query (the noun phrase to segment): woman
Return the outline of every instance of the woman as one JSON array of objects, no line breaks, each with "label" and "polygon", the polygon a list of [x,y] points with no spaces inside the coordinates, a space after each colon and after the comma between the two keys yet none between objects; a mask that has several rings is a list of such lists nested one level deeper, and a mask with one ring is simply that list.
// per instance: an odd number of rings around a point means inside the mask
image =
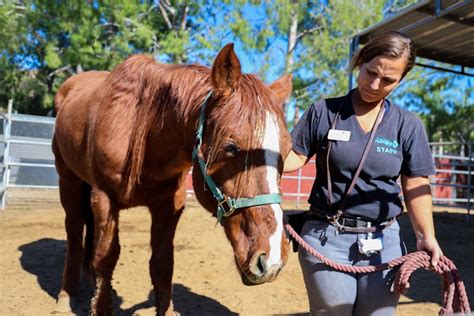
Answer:
[{"label": "woman", "polygon": [[[442,253],[435,236],[432,212],[432,201],[428,176],[435,173],[427,138],[421,122],[414,114],[401,109],[386,99],[415,64],[415,50],[412,39],[398,32],[388,32],[376,36],[353,57],[352,70],[359,68],[357,87],[345,96],[318,101],[309,107],[292,132],[293,149],[285,163],[284,172],[290,172],[302,167],[316,154],[317,174],[309,200],[311,206],[308,218],[301,232],[303,239],[325,256],[339,263],[362,266],[386,262],[406,254],[396,218],[402,211],[402,203],[399,197],[400,190],[397,180],[400,176],[406,206],[417,240],[417,249],[431,252],[431,265],[436,266]],[[391,280],[394,271],[365,274],[340,273],[326,266],[300,247],[299,257],[307,290],[312,315],[394,315],[399,297],[390,291]]]}]

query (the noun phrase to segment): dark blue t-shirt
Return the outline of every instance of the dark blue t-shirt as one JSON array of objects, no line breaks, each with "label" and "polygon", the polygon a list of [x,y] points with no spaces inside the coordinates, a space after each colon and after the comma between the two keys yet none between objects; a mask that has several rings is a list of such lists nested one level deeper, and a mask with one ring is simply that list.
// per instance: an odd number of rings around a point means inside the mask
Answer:
[{"label": "dark blue t-shirt", "polygon": [[[408,176],[426,176],[435,174],[433,161],[424,127],[417,116],[388,102],[385,114],[378,128],[366,161],[351,193],[347,198],[344,208],[344,214],[362,217],[378,221],[382,221],[400,214],[402,210],[402,205],[399,195],[401,189],[397,183],[398,177],[402,174]],[[316,154],[317,175],[308,201],[312,207],[320,212],[328,212],[327,195],[326,152],[328,142],[327,135],[338,109],[343,101],[339,118],[336,125],[336,130],[344,130],[352,132],[349,141],[334,141],[330,154],[330,169],[332,182],[333,198],[332,212],[336,211],[340,204],[342,196],[350,184],[357,168],[370,134],[363,131],[358,122],[349,96],[329,99],[319,101],[309,107],[291,133],[294,152],[310,157]]]}]

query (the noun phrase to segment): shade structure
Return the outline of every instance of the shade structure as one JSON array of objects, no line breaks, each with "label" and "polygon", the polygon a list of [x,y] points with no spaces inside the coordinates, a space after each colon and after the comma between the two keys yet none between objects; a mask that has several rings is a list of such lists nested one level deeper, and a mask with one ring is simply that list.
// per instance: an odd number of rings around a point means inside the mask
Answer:
[{"label": "shade structure", "polygon": [[411,37],[415,42],[417,50],[417,56],[440,62],[461,66],[460,72],[468,75],[472,75],[473,71],[469,71],[465,73],[465,67],[474,68],[474,0],[467,0],[463,1],[455,0],[423,0],[380,22],[364,30],[353,37],[351,44],[351,54],[361,44],[367,43],[372,36],[385,31],[400,31]]}]

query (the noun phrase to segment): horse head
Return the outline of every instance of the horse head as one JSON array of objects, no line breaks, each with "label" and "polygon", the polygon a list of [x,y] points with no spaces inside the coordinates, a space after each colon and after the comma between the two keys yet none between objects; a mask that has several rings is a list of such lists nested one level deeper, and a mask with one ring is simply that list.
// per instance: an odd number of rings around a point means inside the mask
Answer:
[{"label": "horse head", "polygon": [[[288,245],[283,228],[283,214],[279,201],[281,172],[283,168],[283,163],[291,148],[290,136],[285,126],[282,105],[291,93],[291,75],[286,75],[268,86],[254,75],[242,74],[239,60],[233,49],[233,45],[229,44],[221,50],[214,61],[210,78],[212,90],[202,109],[202,137],[195,151],[193,178],[194,191],[199,202],[218,217],[233,248],[235,260],[244,285],[258,284],[274,280],[287,261]],[[212,179],[210,185],[207,175]],[[235,201],[247,201],[240,204]]]}]

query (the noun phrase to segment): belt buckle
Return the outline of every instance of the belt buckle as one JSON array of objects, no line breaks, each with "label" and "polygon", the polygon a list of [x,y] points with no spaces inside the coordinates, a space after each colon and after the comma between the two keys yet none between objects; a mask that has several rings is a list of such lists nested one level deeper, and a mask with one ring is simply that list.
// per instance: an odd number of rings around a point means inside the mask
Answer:
[{"label": "belt buckle", "polygon": [[355,218],[341,218],[341,225],[349,227],[360,228],[365,228],[373,226],[371,225],[373,224],[369,221],[366,221],[361,219]]},{"label": "belt buckle", "polygon": [[358,227],[357,222],[358,224],[358,220],[357,219],[347,218],[343,218],[343,222],[342,224],[343,226],[352,227]]},{"label": "belt buckle", "polygon": [[[371,225],[373,224],[369,221],[359,220],[361,219],[356,219],[356,227],[361,227],[365,228],[373,226]],[[360,226],[357,224],[359,223],[363,224]]]},{"label": "belt buckle", "polygon": [[342,217],[338,219],[337,221],[343,228],[345,225],[345,218]]}]

